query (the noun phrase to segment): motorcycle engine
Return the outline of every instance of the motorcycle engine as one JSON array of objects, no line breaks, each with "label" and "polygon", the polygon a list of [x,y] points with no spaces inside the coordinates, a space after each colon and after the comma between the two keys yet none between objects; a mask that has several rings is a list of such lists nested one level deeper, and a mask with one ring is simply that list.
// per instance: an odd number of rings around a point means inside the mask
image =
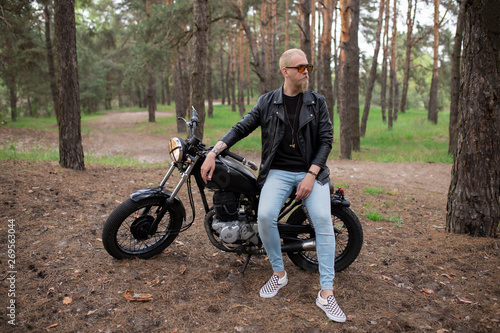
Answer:
[{"label": "motorcycle engine", "polygon": [[222,241],[226,243],[249,242],[255,245],[257,245],[259,241],[257,234],[258,230],[257,224],[255,219],[249,218],[245,210],[240,207],[240,201],[236,194],[232,192],[218,191],[214,193],[213,202],[216,215],[213,220],[212,225],[213,230],[217,233]]}]

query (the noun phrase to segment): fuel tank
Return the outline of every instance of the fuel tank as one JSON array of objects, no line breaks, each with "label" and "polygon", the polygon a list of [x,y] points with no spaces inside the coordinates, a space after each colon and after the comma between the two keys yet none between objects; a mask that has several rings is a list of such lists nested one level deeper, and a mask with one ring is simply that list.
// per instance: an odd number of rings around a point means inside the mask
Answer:
[{"label": "fuel tank", "polygon": [[234,192],[245,193],[253,195],[259,194],[260,190],[257,185],[256,176],[247,168],[238,162],[231,158],[227,158],[219,155],[216,159],[216,166],[212,176],[212,180],[207,183],[206,187],[213,190],[224,190]]}]

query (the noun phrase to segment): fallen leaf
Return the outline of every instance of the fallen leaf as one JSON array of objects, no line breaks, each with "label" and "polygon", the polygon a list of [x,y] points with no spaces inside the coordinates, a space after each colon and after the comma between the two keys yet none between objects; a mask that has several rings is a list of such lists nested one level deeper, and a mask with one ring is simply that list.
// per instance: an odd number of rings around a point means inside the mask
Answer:
[{"label": "fallen leaf", "polygon": [[150,301],[153,299],[151,294],[142,293],[136,293],[132,290],[126,290],[124,296],[129,302],[133,301],[142,302]]},{"label": "fallen leaf", "polygon": [[186,265],[185,264],[181,264],[180,268],[179,269],[179,274],[182,275],[184,274],[187,269]]},{"label": "fallen leaf", "polygon": [[476,305],[479,303],[471,301],[464,298],[458,297],[457,295],[457,299],[459,303],[466,304],[471,304]]},{"label": "fallen leaf", "polygon": [[87,316],[89,316],[96,312],[98,310],[91,310],[87,312],[86,315]]},{"label": "fallen leaf", "polygon": [[446,329],[440,329],[435,333],[446,333],[450,331]]},{"label": "fallen leaf", "polygon": [[433,289],[423,288],[421,290],[424,294],[426,296],[432,296],[434,294],[434,290]]},{"label": "fallen leaf", "polygon": [[58,323],[56,323],[51,325],[47,327],[45,328],[47,329],[54,328],[58,326]]},{"label": "fallen leaf", "polygon": [[440,275],[443,276],[451,280],[452,278],[453,277],[448,274],[444,273]]},{"label": "fallen leaf", "polygon": [[393,279],[392,278],[384,275],[383,275],[379,277],[381,280],[389,281]]},{"label": "fallen leaf", "polygon": [[63,303],[64,305],[68,305],[72,303],[72,297],[68,296],[63,298]]}]

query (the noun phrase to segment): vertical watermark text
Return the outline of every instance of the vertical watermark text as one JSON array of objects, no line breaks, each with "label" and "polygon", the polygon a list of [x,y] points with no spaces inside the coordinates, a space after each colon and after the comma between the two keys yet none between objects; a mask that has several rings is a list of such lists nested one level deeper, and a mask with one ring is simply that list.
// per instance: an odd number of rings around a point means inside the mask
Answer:
[{"label": "vertical watermark text", "polygon": [[16,280],[17,276],[16,263],[16,225],[14,219],[8,219],[8,229],[7,254],[8,258],[7,265],[8,265],[7,272],[7,277],[6,279],[8,283],[7,294],[8,303],[7,306],[7,312],[8,322],[11,326],[16,324]]}]

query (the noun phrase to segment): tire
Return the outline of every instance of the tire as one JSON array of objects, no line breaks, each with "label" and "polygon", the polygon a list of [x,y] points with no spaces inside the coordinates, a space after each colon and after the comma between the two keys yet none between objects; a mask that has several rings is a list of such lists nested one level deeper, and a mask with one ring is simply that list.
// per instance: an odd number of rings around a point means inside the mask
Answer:
[{"label": "tire", "polygon": [[146,259],[160,253],[175,240],[182,225],[182,215],[176,210],[174,206],[168,206],[165,214],[160,222],[154,235],[150,237],[146,231],[154,220],[164,205],[166,198],[163,196],[150,197],[136,201],[129,199],[120,204],[110,215],[105,223],[102,234],[102,239],[104,247],[109,254],[117,259],[136,258]]},{"label": "tire", "polygon": [[[336,206],[332,208],[332,220],[334,228],[336,242],[335,257],[335,271],[338,272],[346,268],[355,261],[361,250],[363,242],[363,234],[362,227],[357,217],[351,209],[347,207],[338,207]],[[287,254],[293,263],[302,269],[307,271],[314,272],[318,271],[318,263],[316,251],[304,251],[288,252]],[[296,209],[287,220],[287,224],[298,225],[307,224],[311,223],[308,219],[303,209]],[[302,239],[315,238],[314,234],[297,234],[296,237]],[[293,241],[287,240],[285,243]]]}]

